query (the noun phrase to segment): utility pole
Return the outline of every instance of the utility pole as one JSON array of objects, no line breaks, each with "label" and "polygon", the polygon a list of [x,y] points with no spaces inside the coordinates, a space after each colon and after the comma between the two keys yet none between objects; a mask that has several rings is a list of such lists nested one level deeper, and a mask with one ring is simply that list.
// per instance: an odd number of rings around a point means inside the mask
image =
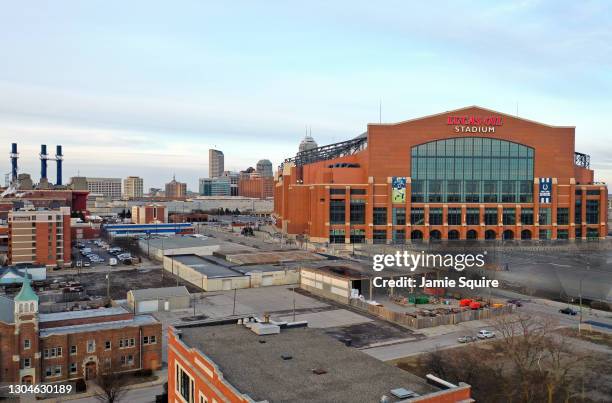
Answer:
[{"label": "utility pole", "polygon": [[583,279],[581,276],[579,284],[579,303],[580,307],[579,318],[578,330],[578,334],[581,334],[581,327],[583,318],[582,303],[582,285]]},{"label": "utility pole", "polygon": [[293,322],[297,321],[296,320],[296,300],[295,289],[295,285],[293,288]]},{"label": "utility pole", "polygon": [[234,291],[233,301],[233,305],[232,316],[235,315],[236,304],[237,288],[235,288]]},{"label": "utility pole", "polygon": [[110,270],[109,273],[106,274],[107,284],[107,298],[110,304]]},{"label": "utility pole", "polygon": [[164,277],[164,273],[165,269],[164,267],[165,253],[164,244],[164,240],[163,236],[161,240],[162,246],[162,267],[161,274],[162,284],[163,284]]}]

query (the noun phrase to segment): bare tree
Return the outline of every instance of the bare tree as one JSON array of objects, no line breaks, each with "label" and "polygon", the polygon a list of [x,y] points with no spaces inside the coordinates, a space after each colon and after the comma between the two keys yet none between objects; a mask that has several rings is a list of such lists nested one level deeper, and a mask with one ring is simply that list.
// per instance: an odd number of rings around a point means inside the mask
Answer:
[{"label": "bare tree", "polygon": [[108,370],[99,374],[96,380],[96,383],[99,387],[94,396],[98,401],[106,403],[115,403],[120,401],[124,396],[127,391],[125,377],[125,375],[111,370]]}]

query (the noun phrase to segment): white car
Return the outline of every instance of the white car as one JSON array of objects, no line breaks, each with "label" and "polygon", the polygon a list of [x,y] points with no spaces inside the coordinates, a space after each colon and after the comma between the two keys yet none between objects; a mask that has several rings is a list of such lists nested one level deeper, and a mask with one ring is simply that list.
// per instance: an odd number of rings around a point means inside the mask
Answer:
[{"label": "white car", "polygon": [[486,339],[493,338],[495,337],[495,333],[491,331],[484,329],[483,329],[478,332],[477,337],[480,339]]}]

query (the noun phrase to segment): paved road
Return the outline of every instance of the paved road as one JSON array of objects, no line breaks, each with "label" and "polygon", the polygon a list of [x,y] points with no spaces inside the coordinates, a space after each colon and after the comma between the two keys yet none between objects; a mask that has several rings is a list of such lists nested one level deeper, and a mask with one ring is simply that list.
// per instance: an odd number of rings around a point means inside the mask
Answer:
[{"label": "paved road", "polygon": [[[440,349],[458,346],[457,338],[464,335],[475,335],[479,329],[493,330],[491,324],[484,321],[474,321],[446,327],[440,327],[439,332],[445,332],[441,334],[435,334],[436,329],[423,329],[420,333],[434,332],[428,338],[378,347],[367,348],[362,351],[380,360],[385,361],[391,360]],[[579,315],[573,316],[561,314],[558,310],[565,305],[551,300],[534,299],[523,303],[522,307],[518,308],[518,312],[533,314],[542,318],[555,320],[561,326],[577,327],[579,322]],[[589,320],[612,325],[612,313],[583,309],[583,321]],[[612,329],[601,327],[593,328],[599,331],[612,333]],[[520,295],[513,293],[512,298],[520,297]],[[495,293],[504,294],[508,293],[501,290]]]}]

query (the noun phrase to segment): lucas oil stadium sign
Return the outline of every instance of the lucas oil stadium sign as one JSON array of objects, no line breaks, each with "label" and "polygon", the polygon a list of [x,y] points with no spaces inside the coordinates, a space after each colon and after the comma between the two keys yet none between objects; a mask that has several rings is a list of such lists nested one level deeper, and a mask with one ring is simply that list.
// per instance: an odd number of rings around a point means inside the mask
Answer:
[{"label": "lucas oil stadium sign", "polygon": [[447,125],[454,127],[454,132],[459,133],[494,133],[496,128],[503,125],[503,116],[477,116],[471,115],[469,116],[447,116]]}]

